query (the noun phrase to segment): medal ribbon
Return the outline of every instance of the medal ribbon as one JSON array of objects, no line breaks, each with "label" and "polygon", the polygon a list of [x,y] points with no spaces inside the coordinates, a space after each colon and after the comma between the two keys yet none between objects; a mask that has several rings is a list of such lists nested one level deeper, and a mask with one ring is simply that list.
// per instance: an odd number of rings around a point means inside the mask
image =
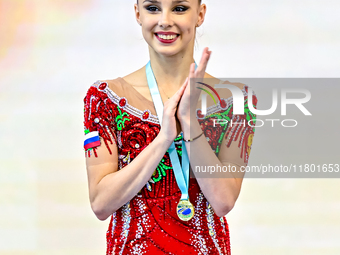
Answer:
[{"label": "medal ribbon", "polygon": [[[179,159],[174,142],[173,141],[168,150],[170,157],[171,162],[178,187],[180,188],[182,194],[181,196],[181,200],[188,200],[189,198],[188,194],[189,178],[189,161],[187,152],[185,144],[182,138],[182,156],[181,160],[182,168],[180,164]],[[150,91],[156,111],[160,124],[162,126],[162,122],[163,108],[164,108],[155,77],[151,67],[150,60],[146,66],[146,72],[147,80]],[[197,68],[197,63],[194,67]]]}]

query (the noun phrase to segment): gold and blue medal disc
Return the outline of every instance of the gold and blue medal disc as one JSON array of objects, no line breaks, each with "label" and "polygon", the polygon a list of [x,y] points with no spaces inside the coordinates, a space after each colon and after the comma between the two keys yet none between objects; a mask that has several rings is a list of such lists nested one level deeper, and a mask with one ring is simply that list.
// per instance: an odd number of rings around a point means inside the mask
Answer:
[{"label": "gold and blue medal disc", "polygon": [[177,214],[180,219],[184,221],[188,221],[194,217],[194,207],[189,200],[180,200],[177,206]]}]

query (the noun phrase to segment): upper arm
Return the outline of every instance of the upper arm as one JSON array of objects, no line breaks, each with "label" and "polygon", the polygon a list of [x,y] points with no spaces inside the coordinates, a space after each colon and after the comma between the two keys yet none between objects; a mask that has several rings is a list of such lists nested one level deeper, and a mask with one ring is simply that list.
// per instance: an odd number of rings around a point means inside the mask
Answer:
[{"label": "upper arm", "polygon": [[[233,106],[232,101],[230,106],[231,110],[228,116],[229,121],[226,125],[226,129],[221,142],[220,149],[218,157],[223,165],[234,165],[238,170],[242,166],[247,166],[251,150],[251,148],[255,132],[255,126],[256,115],[255,115],[249,111],[248,102],[249,97],[248,92],[248,87],[240,83],[232,83],[244,92],[244,115],[234,115],[232,110]],[[244,178],[244,172],[238,171],[232,173],[235,178]],[[252,100],[253,106],[256,107],[257,101],[255,94],[252,94]]]},{"label": "upper arm", "polygon": [[85,148],[86,165],[87,170],[90,199],[92,201],[96,194],[96,186],[105,176],[118,170],[118,151],[115,132],[115,106],[103,91],[98,90],[95,85],[90,87],[84,99],[84,127],[85,133],[92,134],[97,134],[91,132],[98,132],[100,144],[98,142],[91,144],[86,135],[84,138],[84,149],[86,142],[91,148]]}]

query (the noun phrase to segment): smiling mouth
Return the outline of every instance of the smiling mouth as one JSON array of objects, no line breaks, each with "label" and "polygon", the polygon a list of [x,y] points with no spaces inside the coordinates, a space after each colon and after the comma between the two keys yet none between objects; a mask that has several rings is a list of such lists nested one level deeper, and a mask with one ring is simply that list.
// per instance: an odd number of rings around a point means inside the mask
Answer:
[{"label": "smiling mouth", "polygon": [[172,40],[179,36],[179,34],[166,35],[160,34],[155,33],[156,36],[164,40]]}]

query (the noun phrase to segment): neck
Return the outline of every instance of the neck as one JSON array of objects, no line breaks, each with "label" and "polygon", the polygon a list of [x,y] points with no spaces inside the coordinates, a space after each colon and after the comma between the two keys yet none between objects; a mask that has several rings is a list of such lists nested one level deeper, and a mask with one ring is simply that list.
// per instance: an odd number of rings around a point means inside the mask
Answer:
[{"label": "neck", "polygon": [[182,52],[172,56],[166,56],[158,54],[152,49],[149,49],[150,55],[150,63],[157,82],[158,87],[160,87],[166,92],[168,96],[172,96],[183,84],[186,78],[188,77],[190,68],[190,64],[194,63],[193,50],[183,53]]}]

